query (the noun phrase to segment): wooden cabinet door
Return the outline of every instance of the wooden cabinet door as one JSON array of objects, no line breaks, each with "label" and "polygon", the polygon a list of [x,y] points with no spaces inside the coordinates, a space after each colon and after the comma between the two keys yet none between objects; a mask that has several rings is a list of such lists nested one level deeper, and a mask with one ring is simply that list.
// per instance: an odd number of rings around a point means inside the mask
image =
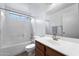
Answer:
[{"label": "wooden cabinet door", "polygon": [[48,47],[37,41],[34,43],[36,43],[35,54],[37,56],[65,56],[65,55],[55,50]]},{"label": "wooden cabinet door", "polygon": [[37,48],[35,51],[35,55],[38,56],[44,56],[44,54],[41,50]]},{"label": "wooden cabinet door", "polygon": [[66,56],[64,54],[60,53],[55,50],[48,47],[46,47],[46,56]]},{"label": "wooden cabinet door", "polygon": [[45,46],[42,44],[36,41],[35,44],[36,42],[35,54],[37,56],[44,56],[45,54]]}]

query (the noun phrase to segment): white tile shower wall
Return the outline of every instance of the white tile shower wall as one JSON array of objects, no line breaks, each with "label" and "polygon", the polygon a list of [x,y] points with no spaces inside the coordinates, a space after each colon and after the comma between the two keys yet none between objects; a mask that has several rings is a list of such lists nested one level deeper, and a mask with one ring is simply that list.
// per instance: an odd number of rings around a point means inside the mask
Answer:
[{"label": "white tile shower wall", "polygon": [[[0,11],[0,41],[1,39],[1,9]],[[1,44],[0,45],[1,48]],[[0,42],[1,43],[1,40]]]},{"label": "white tile shower wall", "polygon": [[[2,32],[3,32],[2,28],[4,19],[1,17],[5,14],[2,13],[5,12],[0,9],[0,48],[1,46],[2,40],[1,42],[2,38]],[[0,8],[4,8],[4,6],[5,8],[4,3],[0,3]],[[1,13],[1,11],[2,11],[2,12]],[[2,21],[2,19],[3,19],[3,20]]]},{"label": "white tile shower wall", "polygon": [[[31,23],[30,20],[26,20],[26,19],[24,19],[24,22],[18,21],[18,22],[16,21],[17,18],[15,19],[15,21],[13,21],[14,19],[11,19],[9,18],[10,16],[8,16],[8,13],[5,10],[2,10],[3,14],[2,16],[0,16],[1,18],[0,20],[1,20],[1,27],[0,28],[1,28],[1,39],[0,39],[0,44],[1,46],[0,46],[0,55],[16,55],[17,53],[21,53],[22,51],[26,51],[24,50],[24,46],[26,46],[30,40],[31,41],[30,37],[31,38],[31,30],[33,29],[31,28]],[[11,32],[11,30],[16,30],[14,32]],[[17,48],[17,50],[14,49]],[[22,45],[23,42],[24,44]],[[10,46],[9,48],[8,46]],[[13,52],[15,52],[14,54]],[[12,51],[14,51],[12,52]],[[16,46],[17,45],[17,46]],[[2,48],[3,47],[3,48]],[[19,50],[20,49],[20,50]],[[18,50],[18,51],[17,50]],[[16,51],[17,51],[17,52]],[[10,54],[9,54],[10,53]]]},{"label": "white tile shower wall", "polygon": [[[31,35],[31,26],[30,28],[31,24],[30,21],[29,21],[25,19],[22,23],[21,21],[17,21],[17,17],[16,20],[8,18],[10,17],[8,15],[7,17],[8,13],[6,13],[7,15],[6,16],[5,25],[4,23],[3,30],[3,37],[4,35],[2,42],[3,40],[2,45],[7,45],[16,44],[28,41],[30,40],[30,35],[31,37],[30,33]],[[20,18],[19,20],[21,20]]]},{"label": "white tile shower wall", "polygon": [[5,4],[4,3],[0,3],[0,8],[4,8],[5,6],[4,7]]},{"label": "white tile shower wall", "polygon": [[0,56],[10,56],[17,55],[24,52],[25,50],[25,46],[31,43],[31,41],[27,41],[29,42],[25,42],[16,44],[11,45],[7,46],[9,45],[1,47],[0,50]]},{"label": "white tile shower wall", "polygon": [[3,10],[2,9],[0,14],[2,15],[0,15],[1,19],[0,17],[1,23],[0,27],[1,29],[1,37],[0,44],[2,48],[2,44],[3,36],[3,31],[4,33],[3,28],[5,20],[5,16],[3,15],[5,15],[5,11]]}]

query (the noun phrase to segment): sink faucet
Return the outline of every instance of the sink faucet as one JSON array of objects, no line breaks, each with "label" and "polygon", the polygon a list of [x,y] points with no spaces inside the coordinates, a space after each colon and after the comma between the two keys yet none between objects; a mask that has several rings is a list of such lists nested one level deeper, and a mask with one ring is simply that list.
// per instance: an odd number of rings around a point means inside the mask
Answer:
[{"label": "sink faucet", "polygon": [[55,35],[52,36],[53,40],[59,41],[57,40],[61,38],[59,38]]},{"label": "sink faucet", "polygon": [[61,24],[61,26],[53,26],[52,29],[53,36],[53,40],[57,40],[56,41],[60,38],[57,38],[57,35],[58,31],[57,33],[58,27],[62,28],[61,29],[61,33],[60,31],[61,34],[59,35],[64,36],[62,35],[66,33],[64,32],[63,31],[63,26]]},{"label": "sink faucet", "polygon": [[53,26],[52,29],[53,36],[53,40],[57,40],[56,41],[58,40],[56,36],[57,34],[57,29],[58,27],[57,26]]}]

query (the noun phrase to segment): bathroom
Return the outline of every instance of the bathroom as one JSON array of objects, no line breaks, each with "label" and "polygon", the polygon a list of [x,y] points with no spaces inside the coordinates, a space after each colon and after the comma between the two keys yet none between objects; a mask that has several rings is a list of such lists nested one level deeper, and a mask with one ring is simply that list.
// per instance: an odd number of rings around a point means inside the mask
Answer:
[{"label": "bathroom", "polygon": [[79,3],[0,3],[0,56],[79,56]]}]

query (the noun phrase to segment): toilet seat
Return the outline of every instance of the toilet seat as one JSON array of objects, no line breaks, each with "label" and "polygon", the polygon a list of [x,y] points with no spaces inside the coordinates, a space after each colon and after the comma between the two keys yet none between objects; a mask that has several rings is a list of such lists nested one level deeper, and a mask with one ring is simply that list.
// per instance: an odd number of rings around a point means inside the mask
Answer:
[{"label": "toilet seat", "polygon": [[30,44],[26,46],[25,49],[28,53],[29,52],[35,49],[35,44]]},{"label": "toilet seat", "polygon": [[35,47],[35,44],[30,44],[25,47],[26,48],[31,48]]}]

